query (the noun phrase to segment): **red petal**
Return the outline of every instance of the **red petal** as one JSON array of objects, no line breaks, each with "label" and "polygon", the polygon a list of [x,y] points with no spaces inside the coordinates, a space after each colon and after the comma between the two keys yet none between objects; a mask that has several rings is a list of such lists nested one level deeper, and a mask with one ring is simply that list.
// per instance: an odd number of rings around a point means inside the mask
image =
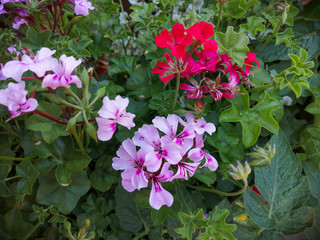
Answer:
[{"label": "red petal", "polygon": [[156,45],[161,48],[165,48],[166,47],[170,48],[173,44],[172,42],[171,35],[168,31],[169,30],[164,30],[159,34],[161,35],[156,35],[155,40]]}]

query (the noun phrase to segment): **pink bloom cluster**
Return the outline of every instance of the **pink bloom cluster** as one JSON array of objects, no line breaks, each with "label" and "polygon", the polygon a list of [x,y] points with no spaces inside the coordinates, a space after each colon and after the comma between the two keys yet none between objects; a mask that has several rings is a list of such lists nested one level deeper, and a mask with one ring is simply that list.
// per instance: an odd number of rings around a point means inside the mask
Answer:
[{"label": "pink bloom cluster", "polygon": [[[69,88],[70,84],[74,83],[79,88],[83,87],[82,86],[81,80],[75,75],[73,73],[76,67],[77,67],[81,64],[81,60],[76,60],[73,56],[67,57],[66,55],[62,55],[59,60],[59,61],[51,56],[55,53],[55,50],[51,50],[45,47],[39,50],[36,55],[30,54],[30,56],[26,54],[19,56],[20,60],[13,60],[6,63],[1,70],[2,73],[5,78],[11,78],[18,82],[20,82],[24,72],[31,71],[37,75],[40,78],[44,77],[42,81],[42,88],[51,87],[49,88],[55,89],[58,87],[64,87]],[[45,73],[52,70],[52,74],[47,74]]]},{"label": "pink bloom cluster", "polygon": [[96,121],[98,125],[97,138],[102,141],[107,141],[111,139],[116,129],[116,123],[124,126],[130,129],[135,126],[133,120],[135,116],[134,114],[126,112],[126,109],[129,103],[128,98],[122,98],[121,96],[117,96],[114,100],[110,100],[107,95],[103,100],[103,105],[98,112],[100,117],[96,118]]},{"label": "pink bloom cluster", "polygon": [[38,105],[38,103],[36,99],[32,98],[27,99],[27,93],[28,93],[25,89],[25,81],[24,83],[23,81],[16,84],[14,83],[10,83],[8,84],[8,88],[0,90],[0,104],[7,106],[12,118],[16,117],[20,115],[25,112],[31,112],[35,110]]},{"label": "pink bloom cluster", "polygon": [[216,130],[214,124],[208,123],[202,118],[195,118],[193,114],[185,114],[186,121],[176,115],[168,115],[168,117],[155,117],[152,122],[152,125],[144,125],[135,133],[133,138],[125,140],[117,152],[117,157],[114,157],[112,165],[115,170],[123,170],[122,175],[122,185],[128,192],[147,187],[150,182],[152,185],[149,201],[152,208],[159,209],[164,205],[171,206],[173,202],[173,196],[166,190],[162,187],[161,183],[171,181],[175,179],[183,179],[188,180],[188,177],[192,177],[204,158],[204,162],[201,167],[207,167],[213,171],[217,169],[218,164],[215,158],[202,149],[204,146],[204,133],[206,132],[211,135]]},{"label": "pink bloom cluster", "polygon": [[[213,26],[209,23],[202,21],[186,29],[181,23],[176,23],[170,31],[164,30],[158,35],[155,38],[156,45],[161,48],[168,48],[174,59],[167,53],[165,53],[166,62],[158,61],[156,66],[152,71],[152,73],[160,74],[160,78],[162,82],[170,82],[178,73],[185,82],[180,84],[180,89],[187,90],[187,98],[192,98],[201,99],[205,94],[210,95],[215,101],[219,100],[223,97],[228,98],[233,98],[235,92],[239,90],[238,83],[245,82],[248,86],[252,84],[248,79],[253,62],[260,65],[256,59],[256,55],[250,51],[244,61],[245,67],[245,71],[235,63],[232,62],[232,58],[226,53],[220,53],[217,43],[211,38],[214,33]],[[200,80],[195,80],[192,76],[200,74]],[[190,51],[187,52],[188,45]],[[201,48],[201,51],[196,50]]]}]

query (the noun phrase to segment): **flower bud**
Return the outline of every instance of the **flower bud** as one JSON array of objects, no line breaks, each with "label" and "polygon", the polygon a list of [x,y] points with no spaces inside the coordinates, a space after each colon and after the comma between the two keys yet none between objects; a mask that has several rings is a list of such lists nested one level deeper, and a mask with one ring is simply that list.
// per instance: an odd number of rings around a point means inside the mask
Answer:
[{"label": "flower bud", "polygon": [[271,145],[267,144],[264,148],[258,146],[254,147],[254,152],[246,154],[248,155],[255,159],[251,162],[250,163],[251,166],[258,167],[264,167],[270,165],[271,161],[275,154],[275,144],[272,148]]},{"label": "flower bud", "polygon": [[198,114],[199,113],[203,112],[204,108],[204,103],[201,101],[200,101],[196,103],[195,106],[195,110]]},{"label": "flower bud", "polygon": [[90,225],[90,221],[91,220],[87,219],[82,223],[82,228],[88,228]]},{"label": "flower bud", "polygon": [[248,176],[251,172],[251,169],[248,163],[246,161],[244,165],[244,166],[238,161],[237,167],[231,164],[230,165],[230,166],[232,169],[229,173],[234,180],[246,180]]}]

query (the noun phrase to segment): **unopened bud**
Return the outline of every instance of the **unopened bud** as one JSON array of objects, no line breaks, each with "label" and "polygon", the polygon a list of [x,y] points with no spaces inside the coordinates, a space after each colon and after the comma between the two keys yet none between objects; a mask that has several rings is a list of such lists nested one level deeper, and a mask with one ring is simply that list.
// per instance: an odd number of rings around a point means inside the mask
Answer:
[{"label": "unopened bud", "polygon": [[264,167],[270,165],[271,161],[271,160],[274,156],[276,151],[275,149],[275,145],[274,144],[272,148],[271,145],[267,144],[264,148],[258,146],[254,147],[254,152],[246,154],[248,155],[255,159],[251,162],[250,163],[251,166],[258,167]]},{"label": "unopened bud", "polygon": [[237,167],[231,164],[230,165],[230,166],[232,169],[229,173],[234,180],[243,180],[247,179],[248,175],[251,173],[251,169],[248,163],[246,161],[244,165],[244,166],[238,161]]},{"label": "unopened bud", "polygon": [[91,220],[87,219],[82,223],[82,228],[88,228],[90,225],[90,221]]},{"label": "unopened bud", "polygon": [[70,228],[71,230],[71,223],[69,221],[65,221],[63,224],[64,228],[69,230]]},{"label": "unopened bud", "polygon": [[199,113],[203,112],[204,108],[204,105],[202,101],[200,101],[195,104],[195,109],[197,113]]}]

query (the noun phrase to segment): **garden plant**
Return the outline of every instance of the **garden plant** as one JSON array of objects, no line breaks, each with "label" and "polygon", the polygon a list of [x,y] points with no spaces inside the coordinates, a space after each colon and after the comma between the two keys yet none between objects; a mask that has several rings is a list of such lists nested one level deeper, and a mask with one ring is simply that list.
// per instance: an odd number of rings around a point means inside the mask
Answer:
[{"label": "garden plant", "polygon": [[169,239],[230,240],[279,240],[283,239],[320,240],[320,77],[319,70],[320,42],[320,5],[318,0],[135,0],[0,0],[0,240],[57,239],[84,240],[95,239],[118,240],[138,239],[153,240]]}]

